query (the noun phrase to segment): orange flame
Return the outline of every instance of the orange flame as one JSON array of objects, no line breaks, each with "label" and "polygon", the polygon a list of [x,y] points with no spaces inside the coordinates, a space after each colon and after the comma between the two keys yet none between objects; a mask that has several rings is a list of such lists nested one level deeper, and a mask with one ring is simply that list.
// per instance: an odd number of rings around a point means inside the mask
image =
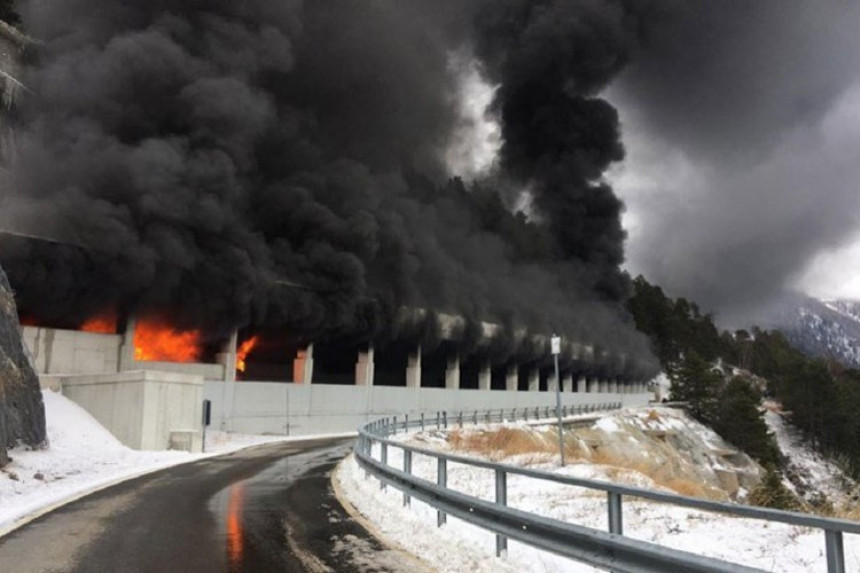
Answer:
[{"label": "orange flame", "polygon": [[181,331],[173,329],[170,325],[157,319],[140,319],[135,325],[134,341],[135,353],[135,360],[142,361],[189,362],[196,362],[202,353],[201,336],[200,331]]},{"label": "orange flame", "polygon": [[243,342],[237,351],[237,355],[236,370],[240,372],[245,372],[246,368],[246,359],[248,355],[254,348],[257,344],[259,340],[259,336],[255,336]]},{"label": "orange flame", "polygon": [[116,334],[117,330],[117,317],[114,312],[108,311],[93,317],[85,321],[79,328],[79,330],[92,333],[109,334]]}]

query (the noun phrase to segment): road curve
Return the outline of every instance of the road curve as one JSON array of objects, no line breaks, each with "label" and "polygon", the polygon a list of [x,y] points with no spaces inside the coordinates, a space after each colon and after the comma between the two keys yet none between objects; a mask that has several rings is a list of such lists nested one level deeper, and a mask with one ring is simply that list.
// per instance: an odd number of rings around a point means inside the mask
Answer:
[{"label": "road curve", "polygon": [[332,493],[330,479],[332,469],[349,451],[351,440],[319,439],[269,445],[171,468],[125,482],[72,503],[33,522],[0,539],[0,570],[14,572],[186,572],[351,571],[372,573],[415,571],[417,563],[395,551],[385,549],[345,512]]}]

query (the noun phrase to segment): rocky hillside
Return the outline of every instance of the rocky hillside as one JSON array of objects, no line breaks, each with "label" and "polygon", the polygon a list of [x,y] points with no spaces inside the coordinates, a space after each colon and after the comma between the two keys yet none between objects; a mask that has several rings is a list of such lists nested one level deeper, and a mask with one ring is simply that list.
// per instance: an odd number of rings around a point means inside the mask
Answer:
[{"label": "rocky hillside", "polygon": [[46,441],[46,432],[44,406],[38,380],[29,360],[22,342],[18,317],[13,295],[5,274],[0,268],[0,467],[8,462],[7,450],[18,445],[41,447]]},{"label": "rocky hillside", "polygon": [[[590,468],[592,478],[605,480],[717,500],[743,500],[760,482],[763,471],[756,462],[681,410],[665,407],[624,409],[600,416],[583,416],[570,420],[566,426],[565,447],[568,468],[576,473],[580,467]],[[411,438],[418,444],[520,465],[554,466],[557,462],[556,427],[522,423],[503,426],[468,426],[435,436],[416,435]]]}]

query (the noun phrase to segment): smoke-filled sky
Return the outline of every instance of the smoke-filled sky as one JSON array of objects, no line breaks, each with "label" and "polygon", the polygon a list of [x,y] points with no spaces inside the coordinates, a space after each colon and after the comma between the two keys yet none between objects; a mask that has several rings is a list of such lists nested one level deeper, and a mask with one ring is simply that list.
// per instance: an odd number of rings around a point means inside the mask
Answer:
[{"label": "smoke-filled sky", "polygon": [[217,329],[254,324],[287,324],[306,333],[356,333],[369,340],[389,332],[398,308],[426,308],[545,332],[553,330],[649,360],[621,307],[629,286],[620,269],[643,273],[673,294],[689,296],[728,322],[743,323],[751,308],[761,308],[788,286],[826,294],[853,294],[849,261],[857,256],[860,87],[860,5],[837,0],[677,1],[621,0],[312,0],[126,0],[30,0],[19,3],[27,30],[40,41],[25,79],[31,90],[17,114],[18,158],[12,170],[14,188],[2,194],[2,226],[59,240],[66,246],[23,245],[5,253],[10,274],[27,306],[49,318],[83,318],[107,305],[142,312],[168,309],[173,320]]},{"label": "smoke-filled sky", "polygon": [[627,159],[615,168],[612,179],[628,207],[624,222],[629,231],[627,266],[634,272],[642,272],[674,294],[692,297],[728,323],[743,324],[787,288],[802,289],[814,295],[860,297],[860,58],[860,3],[835,0],[692,1],[667,4],[628,66],[612,84],[608,97],[620,110]]},{"label": "smoke-filled sky", "polygon": [[[621,204],[604,174],[624,156],[617,110],[600,95],[623,69],[642,32],[643,3],[595,0],[461,0],[433,3],[422,0],[123,0],[31,0],[20,3],[26,28],[39,41],[24,79],[30,89],[16,113],[17,158],[11,167],[13,186],[3,194],[2,226],[60,242],[6,244],[2,257],[25,309],[44,321],[73,322],[112,307],[122,312],[165,313],[178,324],[217,331],[252,325],[281,325],[308,336],[353,336],[367,341],[394,335],[400,308],[425,309],[494,322],[506,327],[495,347],[502,359],[517,351],[513,334],[522,327],[599,345],[616,357],[614,374],[632,366],[642,376],[653,362],[644,338],[634,331],[623,306],[630,285],[621,271],[624,253]],[[495,120],[495,159],[482,166],[471,142],[485,138],[465,96],[480,98],[481,83],[487,112]],[[514,210],[527,203],[527,216]]]}]

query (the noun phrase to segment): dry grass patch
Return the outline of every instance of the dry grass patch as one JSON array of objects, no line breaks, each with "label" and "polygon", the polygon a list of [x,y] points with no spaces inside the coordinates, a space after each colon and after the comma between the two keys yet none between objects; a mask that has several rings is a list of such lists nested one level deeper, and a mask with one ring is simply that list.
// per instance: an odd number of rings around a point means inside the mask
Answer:
[{"label": "dry grass patch", "polygon": [[[475,453],[493,461],[497,461],[514,456],[535,456],[535,461],[544,462],[547,456],[558,454],[558,437],[552,432],[538,432],[516,428],[507,428],[503,427],[492,431],[467,431],[455,430],[449,433],[448,441],[451,447],[458,450]],[[569,443],[566,439],[565,444],[565,455],[575,459],[581,457],[581,451],[576,443]]]}]

